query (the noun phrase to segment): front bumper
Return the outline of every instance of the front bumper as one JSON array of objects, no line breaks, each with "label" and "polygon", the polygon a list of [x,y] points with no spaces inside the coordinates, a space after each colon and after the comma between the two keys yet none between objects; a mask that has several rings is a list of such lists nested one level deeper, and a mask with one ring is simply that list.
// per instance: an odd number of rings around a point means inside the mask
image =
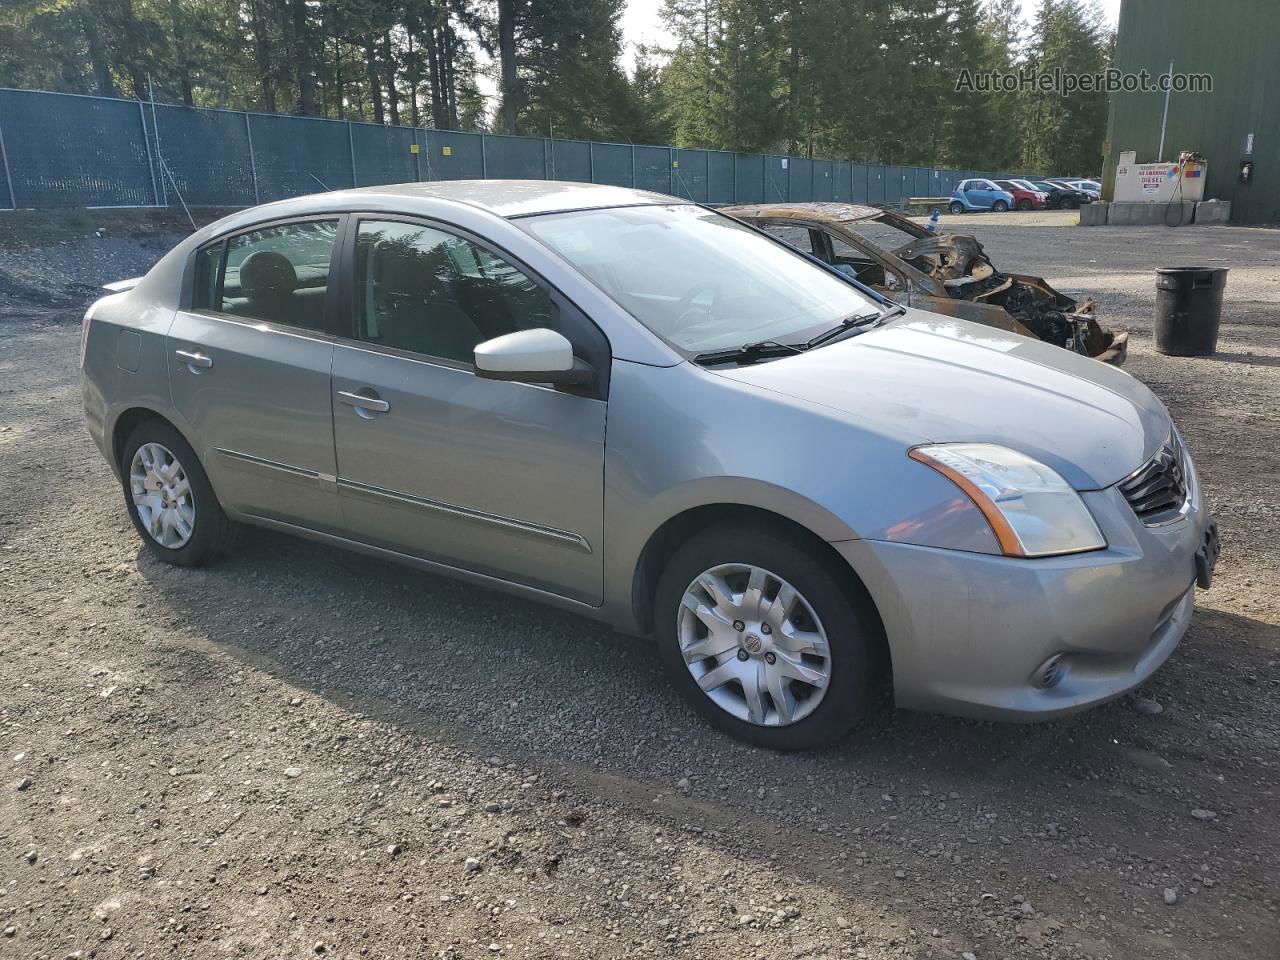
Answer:
[{"label": "front bumper", "polygon": [[1199,500],[1198,484],[1193,482],[1190,507],[1183,518],[1164,527],[1144,527],[1116,488],[1082,494],[1109,543],[1106,549],[1072,556],[1022,559],[869,540],[834,543],[862,578],[881,612],[890,646],[896,703],[900,706],[985,719],[1032,721],[1067,715],[1120,696],[1144,682],[1165,662],[1188,628],[1193,610],[1198,551],[1211,520]]}]

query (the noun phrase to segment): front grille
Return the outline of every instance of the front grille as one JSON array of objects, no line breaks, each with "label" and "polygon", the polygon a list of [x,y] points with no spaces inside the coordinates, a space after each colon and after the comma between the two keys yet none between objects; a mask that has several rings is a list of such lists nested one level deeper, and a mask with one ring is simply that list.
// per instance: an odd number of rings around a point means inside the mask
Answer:
[{"label": "front grille", "polygon": [[1172,434],[1155,456],[1117,486],[1141,521],[1151,527],[1175,518],[1180,514],[1188,496],[1185,455],[1180,439]]}]

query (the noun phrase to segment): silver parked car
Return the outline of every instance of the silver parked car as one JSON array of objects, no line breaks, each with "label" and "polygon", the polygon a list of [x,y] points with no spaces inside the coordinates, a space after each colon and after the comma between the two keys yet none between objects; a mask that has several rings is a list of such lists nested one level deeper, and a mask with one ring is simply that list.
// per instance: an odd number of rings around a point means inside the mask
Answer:
[{"label": "silver parked car", "polygon": [[895,305],[872,290],[746,225],[694,204],[640,191],[568,183],[482,181],[386,186],[299,198],[242,211],[192,235],[139,280],[123,282],[87,312],[81,350],[87,427],[121,480],[126,506],[146,546],[165,562],[194,566],[230,546],[240,523],[268,527],[503,589],[598,618],[628,632],[653,635],[679,689],[718,728],[770,748],[803,748],[837,739],[868,707],[887,676],[900,706],[1016,721],[1055,717],[1122,695],[1162,665],[1189,625],[1196,582],[1209,583],[1218,543],[1191,459],[1163,404],[1125,372],[1023,336]]}]

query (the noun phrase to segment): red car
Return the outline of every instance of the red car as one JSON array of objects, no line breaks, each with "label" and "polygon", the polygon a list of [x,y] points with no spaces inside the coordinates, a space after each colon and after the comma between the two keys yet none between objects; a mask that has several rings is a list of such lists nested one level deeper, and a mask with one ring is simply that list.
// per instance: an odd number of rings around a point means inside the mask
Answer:
[{"label": "red car", "polygon": [[1017,181],[1011,180],[995,180],[996,185],[1014,195],[1013,206],[1019,210],[1042,209],[1047,206],[1047,194],[1031,190]]}]

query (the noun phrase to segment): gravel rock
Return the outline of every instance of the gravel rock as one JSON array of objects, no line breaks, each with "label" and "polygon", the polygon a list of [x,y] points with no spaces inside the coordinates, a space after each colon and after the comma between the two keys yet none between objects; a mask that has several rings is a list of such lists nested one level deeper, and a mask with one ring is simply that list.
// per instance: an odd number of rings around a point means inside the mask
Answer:
[{"label": "gravel rock", "polygon": [[1217,819],[1218,814],[1213,810],[1202,808],[1195,808],[1191,810],[1191,816],[1196,819],[1203,821],[1211,821]]},{"label": "gravel rock", "polygon": [[1144,715],[1151,716],[1159,715],[1163,712],[1164,708],[1159,702],[1145,697],[1135,697],[1133,701],[1133,707],[1135,711]]},{"label": "gravel rock", "polygon": [[302,768],[295,766],[284,768],[283,775],[287,778],[294,779],[302,775]]},{"label": "gravel rock", "polygon": [[482,868],[481,862],[477,858],[471,857],[467,857],[463,864],[464,874],[473,874],[479,872]]},{"label": "gravel rock", "polygon": [[24,791],[31,787],[33,782],[31,778],[25,776],[19,780],[16,785],[16,790],[20,791]]},{"label": "gravel rock", "polygon": [[1163,900],[1168,905],[1175,905],[1178,901],[1178,894],[1176,888],[1170,887],[1166,887],[1163,891]]}]

